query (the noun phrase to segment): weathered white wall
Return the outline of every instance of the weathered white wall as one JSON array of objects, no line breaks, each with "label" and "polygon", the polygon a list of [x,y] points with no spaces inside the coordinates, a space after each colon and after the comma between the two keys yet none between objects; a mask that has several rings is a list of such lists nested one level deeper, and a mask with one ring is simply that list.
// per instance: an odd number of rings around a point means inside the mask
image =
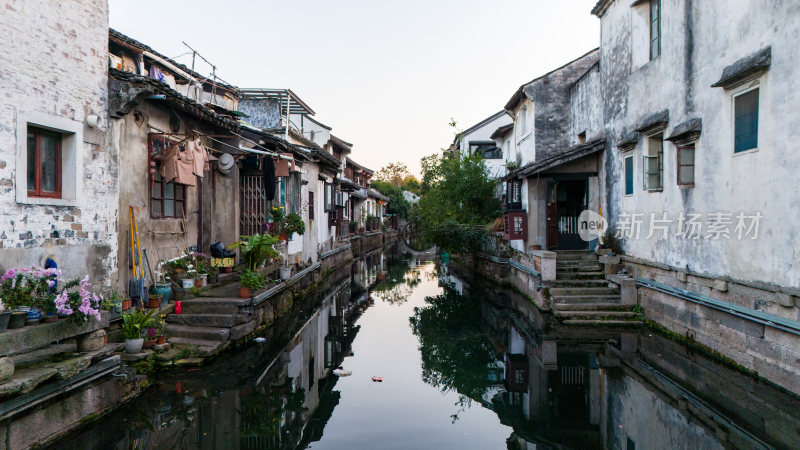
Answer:
[{"label": "weathered white wall", "polygon": [[604,136],[603,107],[601,92],[599,66],[594,66],[591,70],[575,83],[570,90],[570,108],[571,112],[569,134],[569,143],[571,147],[584,143],[579,140],[579,135],[585,132],[585,142],[591,142]]},{"label": "weathered white wall", "polygon": [[[463,133],[460,142],[459,149],[464,152],[468,152],[470,147],[470,142],[475,142],[479,141],[488,142],[493,142],[491,136],[499,127],[512,123],[511,117],[506,114],[501,114],[481,126]],[[490,174],[495,177],[500,177],[505,175],[506,171],[505,167],[506,159],[484,159],[485,163]]]},{"label": "weathered white wall", "polygon": [[[661,56],[638,67],[631,64],[648,44],[636,30],[639,15],[628,2],[616,1],[601,19],[601,70],[606,130],[612,143],[631,130],[641,118],[653,112],[669,109],[668,135],[676,125],[690,118],[703,118],[702,134],[696,144],[695,187],[679,190],[676,181],[676,148],[670,143],[664,142],[664,192],[647,192],[642,189],[642,166],[643,138],[632,152],[634,156],[634,196],[624,197],[623,155],[613,147],[607,160],[609,212],[612,226],[622,211],[648,214],[665,212],[674,220],[683,212],[707,215],[717,212],[754,214],[759,211],[763,216],[757,240],[724,239],[720,240],[676,238],[673,231],[667,238],[627,239],[620,244],[627,254],[715,276],[793,286],[800,284],[800,197],[792,186],[800,165],[792,132],[799,125],[795,107],[800,103],[796,83],[800,61],[796,50],[800,41],[800,4],[792,2],[737,1],[706,2],[688,1],[663,1]],[[710,86],[720,78],[724,67],[767,46],[772,46],[772,65],[760,81],[759,151],[733,155],[732,92]]]},{"label": "weathered white wall", "polygon": [[[117,154],[108,150],[106,142],[108,23],[108,6],[105,0],[72,1],[55,3],[41,0],[8,0],[3,3],[0,15],[0,33],[4,38],[4,46],[0,56],[0,211],[0,271],[13,266],[42,264],[45,258],[53,256],[67,277],[78,277],[89,273],[93,283],[109,286],[115,273],[117,252]],[[77,181],[80,194],[72,206],[26,205],[16,203],[17,176],[24,168],[16,167],[17,131],[28,124],[19,120],[30,113],[69,121],[82,130],[82,140],[76,147],[82,160],[82,177]],[[100,127],[94,130],[83,124],[90,113],[101,117]]]}]

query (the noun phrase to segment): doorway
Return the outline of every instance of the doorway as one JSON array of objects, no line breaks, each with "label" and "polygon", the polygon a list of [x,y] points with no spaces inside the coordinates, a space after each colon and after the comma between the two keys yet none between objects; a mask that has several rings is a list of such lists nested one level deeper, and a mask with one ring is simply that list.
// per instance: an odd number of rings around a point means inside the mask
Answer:
[{"label": "doorway", "polygon": [[548,184],[547,203],[546,211],[547,235],[547,250],[576,250],[588,248],[588,243],[581,239],[578,232],[578,218],[581,212],[588,207],[588,179],[578,179],[576,180],[562,180],[554,181]]}]

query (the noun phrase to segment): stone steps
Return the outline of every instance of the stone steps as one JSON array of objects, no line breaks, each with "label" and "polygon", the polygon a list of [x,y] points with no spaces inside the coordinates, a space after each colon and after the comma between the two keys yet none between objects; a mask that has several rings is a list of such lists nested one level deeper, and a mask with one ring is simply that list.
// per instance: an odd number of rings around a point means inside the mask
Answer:
[{"label": "stone steps", "polygon": [[167,328],[168,332],[171,337],[170,342],[174,342],[171,338],[186,338],[198,340],[209,341],[224,342],[228,340],[230,335],[230,328],[222,328],[202,326],[196,326],[184,325],[173,323],[168,323]]},{"label": "stone steps", "polygon": [[198,339],[172,336],[168,338],[169,343],[175,345],[186,345],[194,347],[200,356],[209,356],[217,353],[225,343],[223,342],[211,340]]},{"label": "stone steps", "polygon": [[552,295],[553,303],[571,303],[575,304],[586,303],[619,303],[620,299],[619,293],[614,295]]},{"label": "stone steps", "polygon": [[608,327],[639,327],[644,325],[645,322],[628,320],[607,320],[585,319],[570,319],[563,321],[563,324],[568,325],[579,326]]},{"label": "stone steps", "polygon": [[65,354],[77,352],[77,344],[55,344],[44,348],[30,352],[11,356],[16,369],[21,369],[26,368],[47,360],[58,357]]},{"label": "stone steps", "polygon": [[231,328],[236,325],[236,314],[179,314],[181,315],[171,314],[166,317],[167,322],[172,323],[197,327]]},{"label": "stone steps", "polygon": [[582,263],[578,265],[561,266],[557,266],[557,274],[577,272],[596,272],[600,273],[602,269],[601,265],[598,263],[593,263]]},{"label": "stone steps", "polygon": [[602,272],[596,271],[579,271],[561,272],[557,271],[557,280],[598,280],[603,279],[604,275]]},{"label": "stone steps", "polygon": [[245,308],[251,306],[250,299],[228,298],[197,298],[182,302],[182,314],[237,314],[241,308]]},{"label": "stone steps", "polygon": [[560,315],[563,320],[571,320],[575,319],[580,320],[629,320],[636,319],[640,316],[638,313],[631,311],[616,311],[596,310],[576,311],[558,311],[557,314]]},{"label": "stone steps", "polygon": [[550,292],[551,296],[578,295],[619,295],[619,289],[606,286],[604,287],[597,286],[591,287],[579,287],[575,286],[565,287],[556,287],[550,288]]},{"label": "stone steps", "polygon": [[632,311],[634,305],[628,305],[617,303],[553,303],[553,309],[558,312],[575,311]]},{"label": "stone steps", "polygon": [[599,279],[589,279],[585,280],[575,279],[560,279],[558,280],[553,280],[546,282],[550,289],[558,288],[573,287],[608,287],[609,283],[607,280]]},{"label": "stone steps", "polygon": [[566,261],[597,261],[598,257],[593,254],[588,254],[584,253],[580,254],[564,254],[558,253],[557,258],[557,262]]}]

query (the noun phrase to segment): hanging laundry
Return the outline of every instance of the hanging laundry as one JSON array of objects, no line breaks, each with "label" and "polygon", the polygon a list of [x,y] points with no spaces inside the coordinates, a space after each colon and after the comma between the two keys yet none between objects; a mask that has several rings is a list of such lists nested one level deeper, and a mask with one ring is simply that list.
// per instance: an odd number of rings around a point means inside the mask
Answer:
[{"label": "hanging laundry", "polygon": [[177,145],[173,145],[162,152],[161,162],[159,172],[164,181],[168,183],[175,179],[178,175],[178,169],[179,149]]},{"label": "hanging laundry", "polygon": [[167,84],[166,78],[160,69],[154,65],[151,64],[149,72],[149,77],[157,80],[163,83]]},{"label": "hanging laundry", "polygon": [[191,155],[193,163],[193,174],[202,178],[204,175],[204,170],[209,170],[209,161],[206,149],[198,139],[187,143],[185,151]]},{"label": "hanging laundry", "polygon": [[193,152],[182,149],[177,145],[173,145],[165,150],[161,161],[160,173],[165,182],[174,182],[190,186],[194,186],[196,182],[194,172],[194,166],[195,160]]},{"label": "hanging laundry", "polygon": [[274,163],[273,158],[269,157],[262,158],[262,173],[265,195],[267,201],[270,201],[274,200],[276,183],[276,169]]}]

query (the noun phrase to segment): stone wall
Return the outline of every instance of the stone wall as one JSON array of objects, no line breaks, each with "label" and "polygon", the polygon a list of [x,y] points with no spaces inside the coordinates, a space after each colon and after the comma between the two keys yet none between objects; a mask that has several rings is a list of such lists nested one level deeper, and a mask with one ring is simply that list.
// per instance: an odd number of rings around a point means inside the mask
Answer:
[{"label": "stone wall", "polygon": [[[88,272],[93,282],[108,285],[117,265],[117,209],[118,177],[117,154],[106,147],[107,101],[108,6],[105,0],[54,3],[42,0],[11,0],[4,3],[0,17],[0,29],[7,38],[0,59],[0,91],[4,97],[0,105],[0,271],[15,266],[42,264],[47,257],[54,258],[67,277],[83,276]],[[75,199],[56,202],[45,200],[37,204],[17,203],[18,195],[27,193],[24,168],[18,167],[17,148],[24,149],[26,144],[17,140],[25,135],[28,122],[43,125],[50,123],[68,124],[75,131],[66,136],[76,137],[74,150],[62,148],[65,158],[77,158],[70,163],[65,159],[62,185],[74,184]],[[99,126],[93,129],[84,123],[89,115],[99,116]]]}]

